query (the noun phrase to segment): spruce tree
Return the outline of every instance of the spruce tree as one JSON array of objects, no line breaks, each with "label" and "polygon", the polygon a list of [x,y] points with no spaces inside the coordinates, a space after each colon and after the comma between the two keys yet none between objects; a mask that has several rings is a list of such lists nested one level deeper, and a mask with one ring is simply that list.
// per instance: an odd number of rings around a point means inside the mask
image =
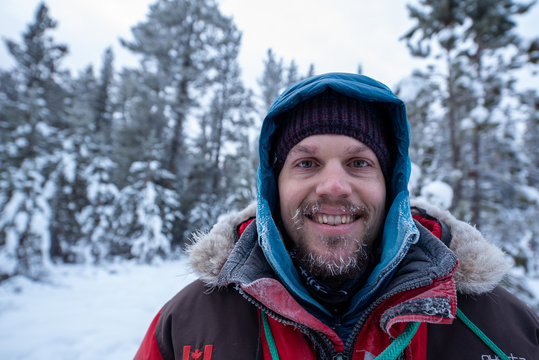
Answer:
[{"label": "spruce tree", "polygon": [[[451,184],[455,194],[452,209],[459,216],[477,225],[484,234],[493,241],[498,242],[521,265],[529,255],[530,241],[533,237],[534,226],[526,225],[530,218],[530,199],[536,199],[526,182],[528,169],[533,168],[528,161],[523,143],[520,129],[524,128],[523,107],[519,100],[521,96],[516,90],[514,71],[534,60],[533,42],[525,44],[516,32],[516,17],[527,12],[535,2],[518,2],[513,0],[445,1],[422,0],[416,6],[409,6],[410,15],[416,24],[404,36],[413,55],[445,60],[444,67],[437,61],[431,80],[438,83],[442,92],[440,103],[445,115],[439,119],[448,124],[449,147],[440,141],[437,153],[451,153],[450,167],[441,162],[430,169],[423,169],[428,176],[439,174]],[[517,276],[512,278],[508,286],[526,298],[525,278]],[[533,274],[529,269],[534,267],[524,266],[524,271]]]},{"label": "spruce tree", "polygon": [[452,208],[460,217],[466,217],[477,225],[481,225],[483,218],[481,211],[484,200],[482,196],[485,184],[486,154],[483,150],[488,134],[493,134],[497,123],[492,120],[495,112],[500,110],[500,103],[502,96],[511,95],[513,80],[509,75],[520,63],[513,58],[507,58],[506,53],[521,53],[519,38],[514,32],[515,25],[513,17],[529,10],[531,3],[523,4],[510,0],[457,1],[453,0],[438,1],[423,0],[416,6],[408,5],[410,15],[416,24],[404,36],[413,55],[425,57],[442,55],[445,62],[445,68],[438,67],[440,82],[443,93],[442,105],[446,112],[450,149],[452,170],[447,173],[455,194]]},{"label": "spruce tree", "polygon": [[[253,112],[252,93],[243,86],[238,58],[241,42],[241,33],[231,21],[218,50],[219,54],[215,61],[216,73],[212,80],[211,95],[208,108],[201,117],[199,122],[200,134],[195,143],[196,149],[192,157],[192,170],[189,175],[187,187],[188,191],[185,195],[184,212],[189,220],[185,225],[190,229],[205,229],[210,226],[216,217],[232,208],[237,208],[245,203],[238,204],[235,194],[243,191],[244,183],[241,173],[229,168],[231,156],[236,160],[252,156],[252,152],[240,152],[245,150],[242,145],[249,142],[250,132],[253,125]],[[252,172],[248,175],[253,176],[254,170],[250,164],[246,164]]]},{"label": "spruce tree", "polygon": [[178,210],[180,206],[179,195],[174,191],[162,185],[174,177],[165,169],[161,168],[160,162],[153,160],[141,160],[133,163],[130,168],[129,185],[124,187],[120,192],[115,202],[114,215],[114,221],[112,225],[112,235],[108,243],[108,255],[112,257],[135,258],[142,262],[150,262],[158,257],[164,258],[170,255],[174,226],[183,217]]},{"label": "spruce tree", "polygon": [[113,62],[114,56],[111,48],[109,46],[103,55],[103,63],[99,80],[95,103],[95,132],[99,134],[107,144],[110,140],[110,133],[112,129],[112,111],[111,90],[113,83],[114,73]]},{"label": "spruce tree", "polygon": [[[423,185],[433,181],[443,180],[438,176],[445,173],[444,168],[439,168],[449,162],[445,152],[437,151],[442,147],[448,148],[447,140],[444,135],[447,131],[447,127],[445,122],[440,120],[440,116],[435,110],[440,107],[440,90],[438,84],[431,79],[431,69],[423,72],[417,70],[410,76],[400,81],[397,85],[395,92],[406,104],[407,115],[410,123],[411,139],[410,152],[411,161],[422,169],[423,176],[418,179],[417,190]],[[450,170],[450,166],[446,166],[446,170]]]},{"label": "spruce tree", "polygon": [[258,80],[258,84],[261,89],[261,93],[262,107],[260,112],[262,116],[265,115],[285,85],[284,80],[284,67],[282,58],[278,59],[270,47],[267,51],[267,56],[264,62],[264,68],[262,76]]},{"label": "spruce tree", "polygon": [[165,117],[168,130],[164,135],[163,143],[167,144],[163,158],[165,168],[174,174],[183,175],[185,168],[183,163],[185,147],[184,141],[185,137],[184,129],[187,119],[197,106],[197,100],[204,92],[215,71],[213,65],[216,55],[215,51],[225,34],[229,19],[222,15],[214,0],[157,0],[150,8],[146,20],[132,27],[133,41],[122,40],[122,44],[134,53],[141,56],[140,84],[150,83],[160,101],[153,108],[162,113],[155,115]]},{"label": "spruce tree", "polygon": [[7,147],[7,152],[2,152],[2,174],[0,194],[2,192],[0,230],[0,252],[7,264],[2,270],[2,276],[21,274],[34,278],[42,277],[50,260],[50,225],[54,212],[50,204],[50,198],[54,194],[56,183],[53,175],[58,162],[68,125],[65,106],[68,93],[64,87],[68,75],[60,69],[61,60],[67,52],[67,47],[61,44],[57,44],[49,34],[58,24],[49,15],[48,8],[40,3],[35,14],[34,22],[29,25],[20,44],[11,40],[5,41],[8,49],[16,64],[11,78],[17,86],[11,89],[7,98],[17,100],[1,104],[10,112],[10,118],[3,118],[3,124],[9,131],[3,138]]}]

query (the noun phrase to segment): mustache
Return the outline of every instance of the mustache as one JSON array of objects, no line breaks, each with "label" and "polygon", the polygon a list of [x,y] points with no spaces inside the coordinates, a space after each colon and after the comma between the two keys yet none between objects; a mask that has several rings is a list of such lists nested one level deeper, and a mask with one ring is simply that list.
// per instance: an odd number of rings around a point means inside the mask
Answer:
[{"label": "mustache", "polygon": [[367,207],[361,204],[356,204],[346,200],[333,201],[321,200],[314,201],[306,201],[301,204],[292,218],[293,223],[298,230],[303,229],[304,218],[307,217],[311,218],[322,211],[320,210],[325,206],[339,207],[344,214],[352,216],[355,218],[367,219],[369,215],[369,211]]}]

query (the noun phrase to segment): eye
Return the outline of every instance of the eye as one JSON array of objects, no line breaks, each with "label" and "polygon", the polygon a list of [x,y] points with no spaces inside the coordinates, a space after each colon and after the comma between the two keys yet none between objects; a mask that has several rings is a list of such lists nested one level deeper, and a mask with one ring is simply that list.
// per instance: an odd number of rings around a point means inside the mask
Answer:
[{"label": "eye", "polygon": [[314,161],[310,160],[300,160],[297,165],[298,167],[306,169],[314,167],[315,165]]},{"label": "eye", "polygon": [[365,160],[361,159],[355,159],[351,162],[351,166],[355,168],[361,168],[366,167],[370,164]]}]

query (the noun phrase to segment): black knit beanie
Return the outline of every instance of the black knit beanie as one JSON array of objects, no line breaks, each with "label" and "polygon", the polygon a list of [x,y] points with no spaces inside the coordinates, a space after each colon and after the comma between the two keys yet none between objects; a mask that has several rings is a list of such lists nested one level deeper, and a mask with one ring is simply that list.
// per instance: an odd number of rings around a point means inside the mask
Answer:
[{"label": "black knit beanie", "polygon": [[277,177],[280,172],[289,152],[294,146],[305,138],[313,135],[330,134],[345,135],[356,139],[368,146],[376,155],[381,167],[386,183],[390,180],[391,162],[389,137],[387,131],[388,116],[384,110],[376,103],[360,101],[340,94],[332,90],[328,90],[303,102],[278,117],[277,122],[279,128],[273,138],[272,145],[273,168]]}]

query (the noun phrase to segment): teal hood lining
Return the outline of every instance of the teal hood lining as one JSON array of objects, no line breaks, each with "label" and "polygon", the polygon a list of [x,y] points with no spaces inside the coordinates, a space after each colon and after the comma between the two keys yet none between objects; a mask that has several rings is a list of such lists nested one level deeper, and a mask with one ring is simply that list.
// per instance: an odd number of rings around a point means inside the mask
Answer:
[{"label": "teal hood lining", "polygon": [[388,110],[395,143],[394,165],[389,196],[391,205],[386,218],[381,244],[381,254],[379,263],[375,266],[364,287],[353,297],[349,311],[343,316],[353,321],[360,316],[360,310],[376,293],[384,288],[399,263],[406,254],[411,244],[417,241],[419,234],[410,214],[409,197],[407,187],[411,167],[408,153],[410,133],[404,103],[393,94],[390,89],[381,83],[363,75],[340,73],[331,73],[307,79],[285,90],[273,104],[263,122],[259,142],[260,163],[257,176],[258,187],[257,224],[260,245],[267,260],[279,279],[292,294],[318,313],[331,318],[331,313],[315,300],[310,295],[303,285],[286,249],[273,216],[278,213],[278,191],[269,156],[272,136],[279,125],[275,122],[281,114],[291,109],[301,102],[330,89],[342,94],[362,101],[383,103]]}]

